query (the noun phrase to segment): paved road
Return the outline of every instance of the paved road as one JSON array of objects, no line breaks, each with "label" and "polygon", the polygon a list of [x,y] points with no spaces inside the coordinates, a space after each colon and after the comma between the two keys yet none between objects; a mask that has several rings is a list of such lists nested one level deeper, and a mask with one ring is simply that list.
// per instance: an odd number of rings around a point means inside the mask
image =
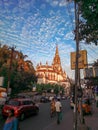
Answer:
[{"label": "paved road", "polygon": [[[63,117],[62,121],[60,125],[57,125],[56,121],[56,117],[52,118],[50,118],[49,110],[50,108],[49,103],[44,103],[40,104],[40,110],[39,115],[35,116],[33,116],[24,120],[25,121],[20,122],[20,126],[21,130],[73,130],[73,110],[70,109],[69,101],[68,100],[64,100],[62,103],[63,107]],[[90,127],[91,128],[93,128],[90,130],[98,130],[98,109],[95,105],[94,103],[93,105],[93,115],[91,116],[85,116],[85,121],[86,125]],[[3,121],[0,117],[0,125],[4,125],[1,122]],[[2,130],[2,127],[0,127],[0,130]]]},{"label": "paved road", "polygon": [[85,117],[85,121],[87,125],[88,126],[92,129],[90,130],[98,130],[98,107],[96,107],[96,103],[95,102],[92,106],[93,113],[92,116],[87,116]]},{"label": "paved road", "polygon": [[37,130],[60,130],[62,127],[62,130],[66,130],[64,129],[69,128],[69,130],[72,130],[73,126],[72,127],[73,121],[73,114],[72,110],[71,110],[69,105],[69,101],[65,100],[64,99],[62,103],[63,107],[63,117],[62,121],[60,125],[57,125],[56,118],[57,117],[51,118],[50,115],[50,104],[48,103],[44,103],[40,104],[40,111],[38,116],[34,116],[27,119],[20,123],[20,126],[21,130],[34,130],[32,129]]},{"label": "paved road", "polygon": [[[63,109],[63,117],[62,121],[60,125],[57,125],[56,118],[56,116],[53,118],[50,117],[50,103],[41,103],[40,106],[40,110],[39,115],[35,116],[32,116],[28,118],[23,121],[20,122],[20,129],[23,130],[56,130],[54,129],[59,130],[62,128],[62,130],[66,130],[66,128],[70,128],[67,130],[72,130],[73,126],[72,127],[73,121],[73,113],[71,109],[70,110],[69,102],[68,100],[64,100],[62,101]],[[0,129],[1,130],[2,130],[2,126]],[[1,125],[1,121],[0,119],[0,123]],[[2,125],[3,127],[3,123],[4,123],[3,121]]]}]

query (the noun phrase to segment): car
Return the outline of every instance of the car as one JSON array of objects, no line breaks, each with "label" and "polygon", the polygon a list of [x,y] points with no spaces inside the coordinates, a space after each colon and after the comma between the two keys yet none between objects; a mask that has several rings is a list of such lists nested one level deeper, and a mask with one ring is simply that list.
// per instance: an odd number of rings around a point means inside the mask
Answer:
[{"label": "car", "polygon": [[49,96],[49,100],[50,102],[53,98],[57,98],[54,96]]},{"label": "car", "polygon": [[61,99],[64,100],[66,99],[66,96],[61,96]]},{"label": "car", "polygon": [[70,100],[70,105],[71,109],[73,109],[75,105],[73,101],[74,100]]},{"label": "car", "polygon": [[58,101],[59,98],[61,101],[61,96],[58,96],[56,97]]},{"label": "car", "polygon": [[5,118],[6,116],[7,118],[9,110],[12,109],[14,110],[14,114],[16,118],[17,116],[20,120],[24,120],[26,116],[27,117],[33,114],[37,114],[36,115],[39,113],[39,106],[34,102],[32,100],[27,98],[28,99],[24,98],[13,98],[15,99],[10,99],[10,100],[6,102],[2,110],[2,114]]},{"label": "car", "polygon": [[[88,98],[84,98],[83,100],[82,98],[82,107],[83,115],[92,114],[92,109],[90,100]],[[78,105],[78,112],[80,112],[80,105]]]},{"label": "car", "polygon": [[71,96],[70,99],[70,105],[71,109],[73,109],[75,105],[75,101],[74,96]]},{"label": "car", "polygon": [[49,98],[45,96],[43,96],[40,98],[40,102],[46,103],[49,102]]}]

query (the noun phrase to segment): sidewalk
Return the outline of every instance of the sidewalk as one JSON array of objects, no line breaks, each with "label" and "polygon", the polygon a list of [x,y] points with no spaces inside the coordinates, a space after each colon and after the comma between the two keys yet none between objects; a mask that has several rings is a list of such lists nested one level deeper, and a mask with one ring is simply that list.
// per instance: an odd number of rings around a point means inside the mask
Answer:
[{"label": "sidewalk", "polygon": [[85,116],[85,123],[87,126],[91,128],[91,130],[98,130],[98,107],[97,109],[95,102],[92,106],[93,112],[92,116]]}]

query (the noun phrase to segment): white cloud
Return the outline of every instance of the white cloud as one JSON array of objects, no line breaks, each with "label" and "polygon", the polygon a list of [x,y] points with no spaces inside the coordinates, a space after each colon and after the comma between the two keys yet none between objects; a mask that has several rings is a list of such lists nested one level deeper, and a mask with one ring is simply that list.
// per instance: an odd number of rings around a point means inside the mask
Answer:
[{"label": "white cloud", "polygon": [[67,5],[69,3],[73,1],[71,0],[67,1],[69,0],[46,0],[47,3],[54,7],[57,6],[63,7]]},{"label": "white cloud", "polygon": [[65,39],[67,40],[71,40],[72,39],[73,41],[74,37],[74,34],[71,32],[73,31],[69,32],[65,35]]},{"label": "white cloud", "polygon": [[[57,44],[58,44],[61,61],[63,67],[67,73],[69,75],[73,75],[71,74],[70,65],[70,52],[76,51],[75,50],[75,44],[73,31],[74,25],[74,7],[70,6],[71,4],[67,6],[66,4],[66,0],[46,0],[43,2],[38,2],[36,7],[34,3],[38,1],[34,0],[17,0],[15,1],[5,1],[4,4],[4,9],[2,8],[3,4],[4,3],[0,3],[0,13],[1,11],[0,18],[1,18],[0,23],[0,31],[1,29],[0,35],[1,33],[0,38],[2,42],[12,46],[13,44],[16,45],[17,49],[22,51],[24,54],[28,55],[28,59],[30,58],[34,63],[35,67],[41,60],[43,64],[44,62],[45,64],[47,60],[51,64],[55,53],[56,45]],[[90,47],[85,46],[83,42],[81,46],[82,49],[86,48],[88,52],[88,61],[91,62],[97,58],[98,50],[98,48],[94,46]],[[49,8],[45,8],[49,6]]]}]

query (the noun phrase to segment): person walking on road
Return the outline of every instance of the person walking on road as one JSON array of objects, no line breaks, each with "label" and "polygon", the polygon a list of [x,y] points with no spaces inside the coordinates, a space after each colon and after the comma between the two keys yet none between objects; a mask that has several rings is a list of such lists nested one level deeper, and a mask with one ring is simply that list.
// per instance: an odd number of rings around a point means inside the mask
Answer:
[{"label": "person walking on road", "polygon": [[14,115],[14,110],[12,109],[10,110],[9,110],[8,114],[9,114],[7,119],[6,120],[4,125],[3,130],[19,130],[20,128],[19,129],[19,124],[18,120]]},{"label": "person walking on road", "polygon": [[59,98],[58,98],[55,104],[56,111],[57,115],[57,124],[60,124],[62,111],[61,108],[62,110],[62,105]]},{"label": "person walking on road", "polygon": [[56,113],[55,104],[56,103],[54,98],[52,98],[50,105],[50,115],[51,117],[55,116]]}]

